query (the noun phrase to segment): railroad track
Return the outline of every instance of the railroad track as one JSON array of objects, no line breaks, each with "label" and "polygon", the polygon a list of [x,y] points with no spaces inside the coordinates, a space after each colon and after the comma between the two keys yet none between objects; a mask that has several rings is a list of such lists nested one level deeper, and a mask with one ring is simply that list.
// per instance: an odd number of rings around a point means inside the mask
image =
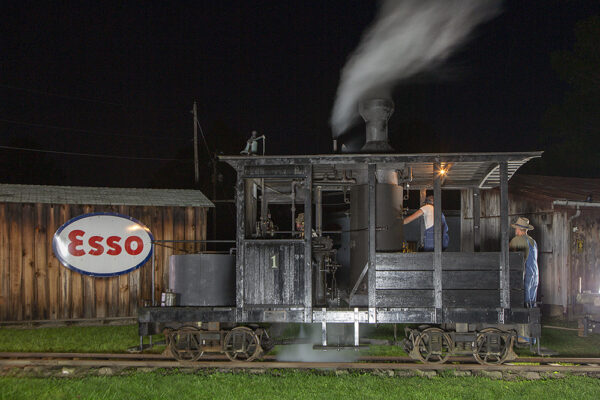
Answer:
[{"label": "railroad track", "polygon": [[261,361],[247,362],[230,362],[224,356],[216,355],[205,356],[199,361],[192,362],[182,361],[175,361],[162,354],[133,354],[79,353],[0,353],[0,367],[74,367],[97,368],[101,367],[124,368],[179,368],[235,370],[276,369],[303,369],[358,370],[436,370],[495,371],[571,372],[600,374],[600,358],[546,357],[524,357],[502,365],[480,365],[472,357],[451,357],[446,364],[424,364],[406,357],[380,357],[372,356],[360,357],[354,362],[289,362],[277,361],[274,356],[266,356]]}]

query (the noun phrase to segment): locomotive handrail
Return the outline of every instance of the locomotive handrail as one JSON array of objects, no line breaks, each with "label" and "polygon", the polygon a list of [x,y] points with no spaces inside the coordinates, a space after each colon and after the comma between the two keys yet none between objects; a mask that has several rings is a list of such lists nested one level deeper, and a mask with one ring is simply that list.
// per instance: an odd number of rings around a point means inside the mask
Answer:
[{"label": "locomotive handrail", "polygon": [[154,243],[236,243],[236,241],[234,240],[155,240],[151,242]]}]

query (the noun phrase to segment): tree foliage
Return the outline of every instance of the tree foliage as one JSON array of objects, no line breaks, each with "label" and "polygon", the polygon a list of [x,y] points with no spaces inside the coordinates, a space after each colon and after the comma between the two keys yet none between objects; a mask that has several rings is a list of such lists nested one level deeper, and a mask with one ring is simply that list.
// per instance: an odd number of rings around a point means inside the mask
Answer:
[{"label": "tree foliage", "polygon": [[569,88],[562,103],[551,108],[546,114],[542,123],[543,132],[541,142],[545,152],[541,165],[541,172],[548,175],[554,175],[588,177],[600,177],[600,106],[600,16],[594,16],[577,24],[575,32],[575,44],[571,50],[552,53],[552,66],[564,81],[568,83]]}]

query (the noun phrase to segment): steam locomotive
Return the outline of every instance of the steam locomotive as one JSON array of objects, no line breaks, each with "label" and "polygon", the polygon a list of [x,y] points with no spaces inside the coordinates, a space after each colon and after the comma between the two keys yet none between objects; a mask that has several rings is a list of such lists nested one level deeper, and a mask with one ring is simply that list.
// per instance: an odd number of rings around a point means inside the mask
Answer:
[{"label": "steam locomotive", "polygon": [[[201,254],[173,256],[170,265],[170,289],[177,296],[173,306],[141,308],[139,312],[139,332],[141,336],[164,331],[171,355],[180,360],[198,360],[204,352],[223,352],[232,360],[253,361],[277,342],[266,325],[295,323],[321,324],[320,348],[361,345],[360,326],[371,324],[407,324],[404,347],[410,356],[427,363],[444,363],[450,355],[472,354],[479,363],[502,363],[514,357],[513,346],[517,337],[540,338],[540,309],[524,306],[523,253],[509,253],[508,181],[520,166],[532,159],[541,156],[540,152],[494,153],[395,154],[387,141],[387,122],[394,108],[390,100],[376,99],[362,102],[359,110],[366,122],[366,143],[360,152],[320,155],[270,156],[253,154],[219,157],[237,171],[235,203],[237,222],[235,254]],[[500,190],[500,217],[499,252],[442,251],[442,190]],[[404,226],[402,217],[409,191],[434,192],[434,252],[419,252]],[[346,339],[333,340],[330,329],[335,326],[346,327]]]}]

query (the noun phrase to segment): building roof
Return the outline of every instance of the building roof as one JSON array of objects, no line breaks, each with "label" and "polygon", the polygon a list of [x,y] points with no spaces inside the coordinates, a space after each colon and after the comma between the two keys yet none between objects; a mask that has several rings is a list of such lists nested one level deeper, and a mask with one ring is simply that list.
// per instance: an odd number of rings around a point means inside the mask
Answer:
[{"label": "building roof", "polygon": [[199,190],[170,189],[109,188],[105,187],[48,186],[39,185],[0,184],[0,202],[21,203],[77,204],[86,205],[118,205],[141,206],[167,206],[214,207],[213,203]]},{"label": "building roof", "polygon": [[[590,201],[594,203],[600,202],[600,179],[563,177],[528,175],[524,175],[516,174],[509,183],[509,189],[511,194],[515,194],[552,201],[561,200],[576,202],[583,202]],[[587,199],[591,194],[591,199]]]},{"label": "building roof", "polygon": [[441,168],[445,169],[445,177],[442,183],[442,189],[457,189],[475,187],[486,189],[497,187],[500,183],[499,162],[507,162],[508,179],[524,164],[534,158],[541,157],[542,152],[533,151],[531,152],[475,153],[431,153],[409,154],[351,154],[307,155],[283,156],[220,156],[219,159],[238,169],[245,166],[261,166],[312,165],[314,173],[326,176],[335,175],[335,170],[344,169],[355,172],[359,172],[366,169],[368,164],[377,164],[378,168],[402,170],[409,166],[411,172],[412,180],[410,185],[412,189],[427,188],[432,187],[435,174],[434,163],[439,163]]}]

